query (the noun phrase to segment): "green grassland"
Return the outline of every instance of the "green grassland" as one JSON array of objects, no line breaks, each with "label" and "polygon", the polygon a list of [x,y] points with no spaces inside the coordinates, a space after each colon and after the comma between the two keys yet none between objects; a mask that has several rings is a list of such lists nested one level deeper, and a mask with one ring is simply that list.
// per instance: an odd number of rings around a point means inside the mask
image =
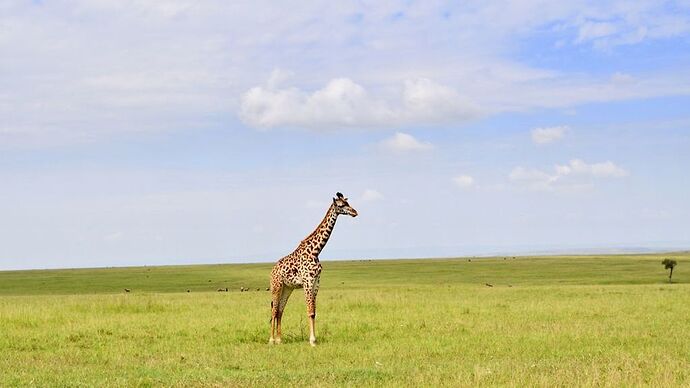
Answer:
[{"label": "green grassland", "polygon": [[[268,264],[151,267],[0,272],[0,386],[295,386],[299,385],[474,386],[690,386],[690,253],[667,255],[576,256],[516,258],[396,260],[324,262],[317,311],[317,348],[309,347],[304,295],[294,292],[284,316],[284,344],[268,346],[269,322]],[[660,260],[672,256],[679,262],[671,285]],[[240,287],[250,287],[251,292],[239,292]],[[215,291],[228,286],[229,292]]]}]

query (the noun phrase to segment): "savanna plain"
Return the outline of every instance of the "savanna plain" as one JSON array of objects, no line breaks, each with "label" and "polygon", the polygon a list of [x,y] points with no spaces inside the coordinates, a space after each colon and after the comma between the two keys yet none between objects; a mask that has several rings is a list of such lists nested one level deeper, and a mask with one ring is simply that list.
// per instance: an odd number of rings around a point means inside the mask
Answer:
[{"label": "savanna plain", "polygon": [[[283,345],[269,345],[270,293],[266,291],[271,264],[210,265],[0,272],[0,386],[381,386],[690,386],[690,252],[669,254],[474,258],[324,262],[317,308],[317,347],[309,347],[304,295],[297,289],[288,303],[283,321]],[[661,260],[669,256],[678,260],[671,285]]]}]

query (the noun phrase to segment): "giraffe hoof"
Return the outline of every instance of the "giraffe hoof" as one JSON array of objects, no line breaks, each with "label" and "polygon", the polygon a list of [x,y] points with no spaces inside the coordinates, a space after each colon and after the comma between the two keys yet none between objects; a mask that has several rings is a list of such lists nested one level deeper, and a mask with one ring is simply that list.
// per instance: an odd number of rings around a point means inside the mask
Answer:
[{"label": "giraffe hoof", "polygon": [[282,339],[280,338],[276,338],[274,341],[275,344],[280,344],[282,343]]},{"label": "giraffe hoof", "polygon": [[309,342],[312,347],[315,347],[316,345],[316,339],[310,339],[310,341]]}]

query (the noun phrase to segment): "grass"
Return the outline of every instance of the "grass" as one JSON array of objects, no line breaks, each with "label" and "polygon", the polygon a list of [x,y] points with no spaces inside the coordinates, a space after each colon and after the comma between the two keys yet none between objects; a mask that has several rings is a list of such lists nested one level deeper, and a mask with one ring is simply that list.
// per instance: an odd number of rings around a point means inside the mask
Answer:
[{"label": "grass", "polygon": [[[296,385],[480,386],[484,385],[531,386],[677,386],[690,384],[690,285],[684,264],[690,262],[688,253],[671,255],[680,262],[674,271],[674,284],[670,284],[660,260],[667,255],[577,256],[521,258],[453,259],[325,262],[318,302],[317,331],[319,346],[309,347],[303,294],[295,291],[284,315],[284,345],[268,346],[269,293],[265,291],[270,264],[154,267],[0,272],[0,386],[251,386]],[[252,292],[239,292],[240,287],[249,287]],[[227,286],[231,292],[215,292]]]}]

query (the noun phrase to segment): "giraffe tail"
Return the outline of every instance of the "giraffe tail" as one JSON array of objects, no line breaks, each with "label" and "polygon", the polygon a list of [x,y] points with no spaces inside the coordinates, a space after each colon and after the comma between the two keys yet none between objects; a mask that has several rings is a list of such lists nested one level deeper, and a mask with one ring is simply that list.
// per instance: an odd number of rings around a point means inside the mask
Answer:
[{"label": "giraffe tail", "polygon": [[271,306],[271,318],[269,318],[269,324],[271,324],[273,320],[273,301],[270,302]]}]

